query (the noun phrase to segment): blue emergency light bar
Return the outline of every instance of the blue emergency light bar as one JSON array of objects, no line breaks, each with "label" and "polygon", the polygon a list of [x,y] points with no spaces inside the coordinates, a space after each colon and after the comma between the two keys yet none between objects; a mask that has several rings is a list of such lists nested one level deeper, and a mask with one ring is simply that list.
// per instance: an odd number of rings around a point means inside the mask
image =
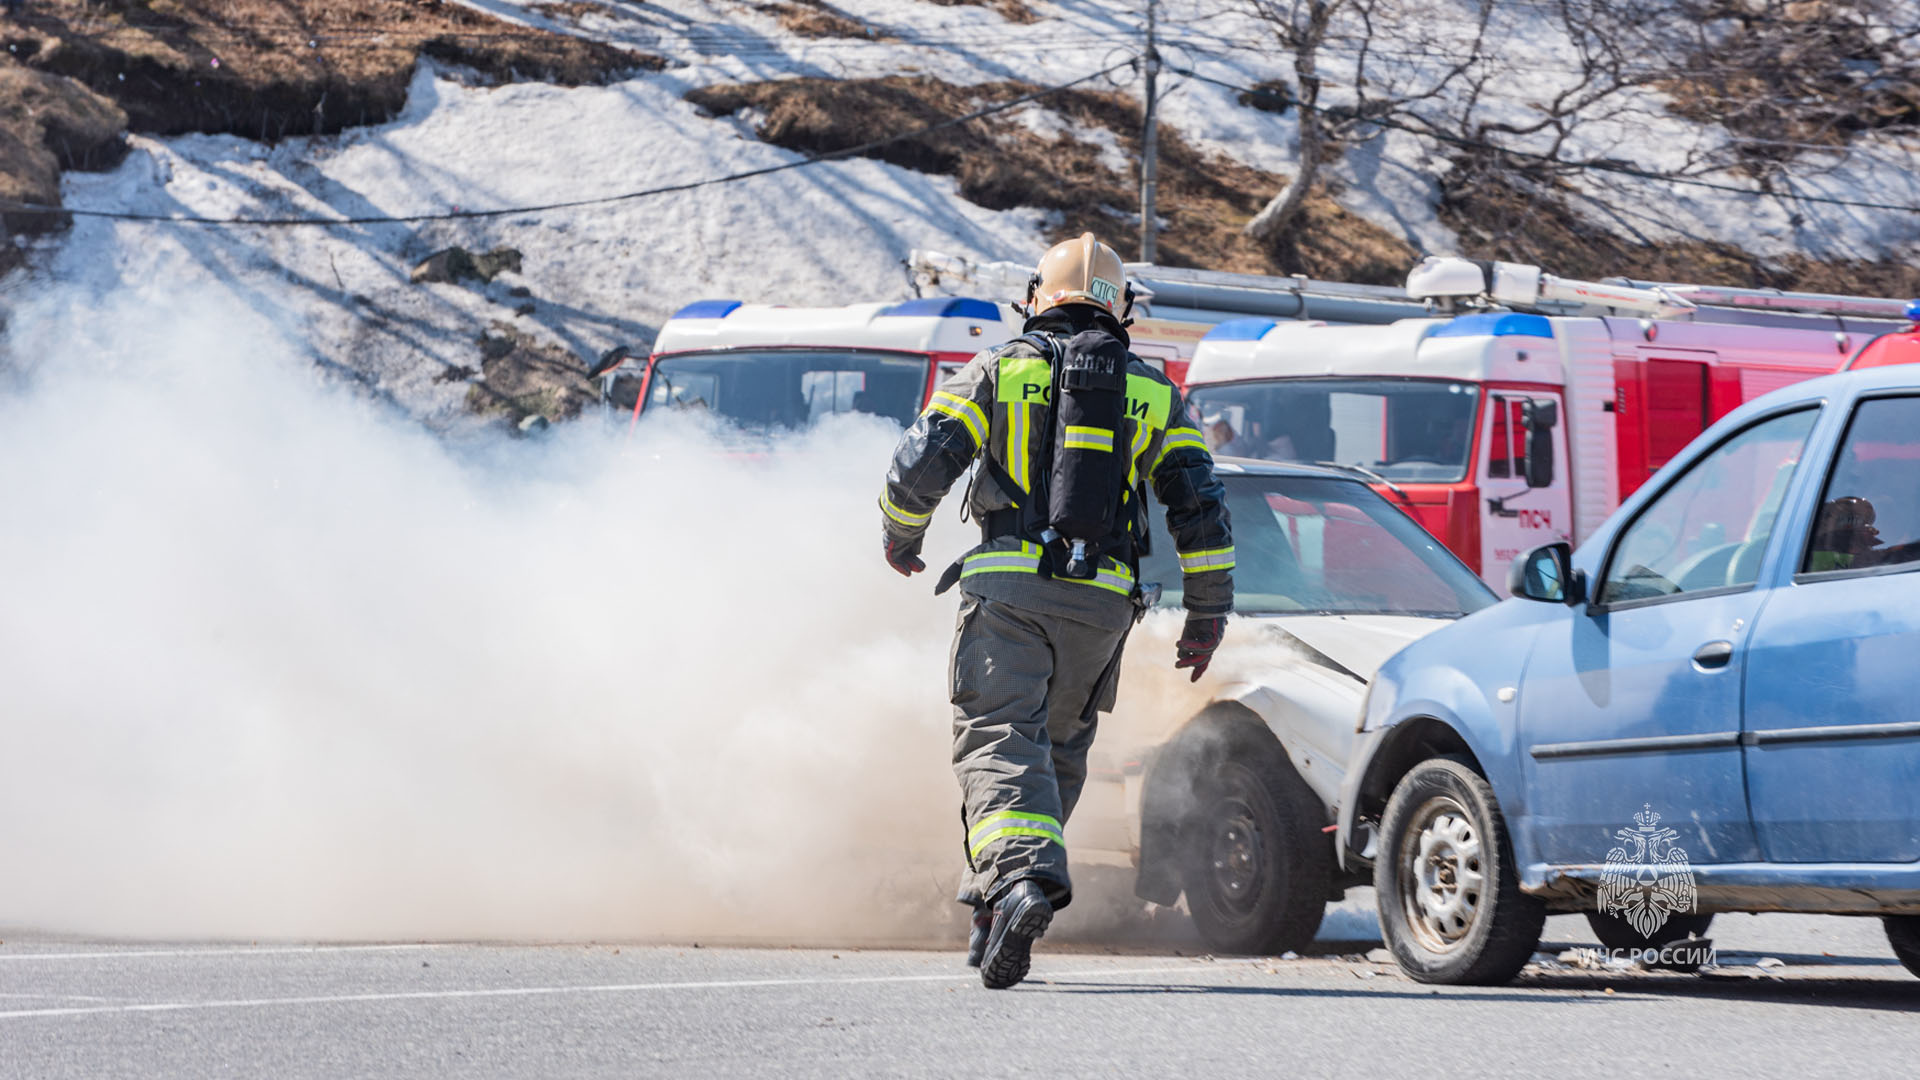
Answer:
[{"label": "blue emergency light bar", "polygon": [[726,299],[698,300],[684,306],[672,315],[672,319],[695,318],[721,319],[742,306],[742,301]]}]

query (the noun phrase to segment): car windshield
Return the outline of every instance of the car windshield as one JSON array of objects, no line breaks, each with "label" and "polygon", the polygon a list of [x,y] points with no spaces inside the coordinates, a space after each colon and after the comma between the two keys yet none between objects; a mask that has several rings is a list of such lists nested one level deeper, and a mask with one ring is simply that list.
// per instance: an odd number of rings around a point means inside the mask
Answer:
[{"label": "car windshield", "polygon": [[1453,482],[1465,478],[1479,393],[1473,384],[1442,380],[1373,378],[1287,378],[1199,386],[1189,392],[1190,411],[1201,423],[1214,454],[1283,461],[1333,463],[1364,468],[1392,481]]},{"label": "car windshield", "polygon": [[[1496,603],[1496,597],[1479,579],[1414,522],[1360,482],[1334,478],[1223,474],[1236,552],[1235,608],[1243,614],[1380,614],[1450,617],[1472,612]],[[1182,577],[1173,543],[1155,510],[1151,554],[1142,560],[1142,580],[1160,582],[1164,588],[1163,603],[1178,603]]]},{"label": "car windshield", "polygon": [[802,428],[834,413],[867,413],[892,419],[904,426],[912,422],[924,399],[928,367],[924,356],[868,350],[797,349],[730,349],[706,352],[675,354],[656,360],[643,412],[677,409],[710,412],[742,426],[755,429]]}]

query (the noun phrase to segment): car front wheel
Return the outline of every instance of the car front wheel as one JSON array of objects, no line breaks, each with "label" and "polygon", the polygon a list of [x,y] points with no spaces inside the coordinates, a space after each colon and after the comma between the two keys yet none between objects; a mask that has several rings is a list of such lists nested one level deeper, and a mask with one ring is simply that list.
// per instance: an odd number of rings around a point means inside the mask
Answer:
[{"label": "car front wheel", "polygon": [[1381,821],[1381,848],[1374,867],[1382,932],[1401,969],[1414,980],[1428,983],[1486,985],[1508,982],[1530,958],[1544,927],[1545,905],[1519,890],[1511,848],[1492,788],[1471,767],[1456,758],[1438,758],[1420,764],[1398,783]]},{"label": "car front wheel", "polygon": [[1186,849],[1183,882],[1191,916],[1204,942],[1222,953],[1268,955],[1307,948],[1322,919],[1330,887],[1332,846],[1323,829],[1318,800],[1277,745],[1263,746],[1242,739],[1231,754],[1215,761],[1196,785],[1197,806],[1182,831]]}]

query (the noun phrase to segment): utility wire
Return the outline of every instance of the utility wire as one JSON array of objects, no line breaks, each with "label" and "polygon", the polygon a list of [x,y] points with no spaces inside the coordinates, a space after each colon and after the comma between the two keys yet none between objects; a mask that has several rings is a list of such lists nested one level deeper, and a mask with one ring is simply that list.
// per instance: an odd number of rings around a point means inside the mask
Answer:
[{"label": "utility wire", "polygon": [[313,226],[327,227],[411,223],[447,220],[498,218],[622,202],[714,186],[866,154],[881,147],[927,135],[1000,113],[1106,76],[1136,62],[1131,58],[1071,81],[1039,89],[969,113],[843,149],[812,155],[796,160],[730,174],[618,194],[507,208],[453,211],[408,215],[376,215],[335,218],[293,217],[261,218],[216,218],[192,215],[169,215],[81,209],[0,200],[0,212],[65,215],[133,222],[227,226],[272,227]]},{"label": "utility wire", "polygon": [[[1775,194],[1747,187],[1654,171],[1610,161],[1573,161],[1440,132],[1380,117],[1365,119],[1369,124],[1401,131],[1468,149],[1480,149],[1565,167],[1624,175],[1644,179],[1752,196]],[[1855,208],[1920,214],[1920,206],[1845,199],[1836,197],[1788,192],[1784,197],[1800,202]],[[1199,74],[1189,69],[1166,65],[1165,69],[1195,80],[1249,95],[1283,101],[1288,107],[1303,108],[1300,102],[1282,97],[1271,90],[1239,85]],[[1313,111],[1327,116],[1332,110],[1315,106]]]}]

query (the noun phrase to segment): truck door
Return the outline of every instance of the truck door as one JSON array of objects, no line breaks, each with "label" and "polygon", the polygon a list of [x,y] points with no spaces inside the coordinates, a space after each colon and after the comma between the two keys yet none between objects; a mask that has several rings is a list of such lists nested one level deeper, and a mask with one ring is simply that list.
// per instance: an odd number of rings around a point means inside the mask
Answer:
[{"label": "truck door", "polygon": [[[1571,539],[1572,507],[1564,405],[1559,391],[1492,388],[1489,392],[1480,427],[1481,459],[1477,484],[1481,495],[1481,570],[1483,579],[1504,597],[1509,566],[1520,554],[1542,544]],[[1544,438],[1551,445],[1551,461],[1545,470],[1550,481],[1544,486],[1532,487],[1527,472],[1529,433],[1525,421],[1529,401],[1537,424],[1551,412],[1555,422],[1549,429],[1532,434],[1536,448]]]}]

